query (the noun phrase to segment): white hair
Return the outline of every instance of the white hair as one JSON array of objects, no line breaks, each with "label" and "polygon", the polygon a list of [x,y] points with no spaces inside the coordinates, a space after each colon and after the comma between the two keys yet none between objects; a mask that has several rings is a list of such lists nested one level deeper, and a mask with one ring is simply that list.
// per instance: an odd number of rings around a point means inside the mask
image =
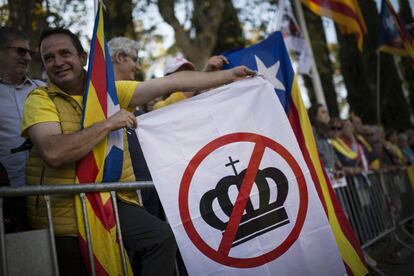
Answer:
[{"label": "white hair", "polygon": [[135,41],[126,37],[115,37],[108,42],[109,51],[110,51],[111,58],[114,58],[117,53],[122,53],[127,54],[129,53],[131,49],[136,50],[138,53],[139,48],[139,44]]}]

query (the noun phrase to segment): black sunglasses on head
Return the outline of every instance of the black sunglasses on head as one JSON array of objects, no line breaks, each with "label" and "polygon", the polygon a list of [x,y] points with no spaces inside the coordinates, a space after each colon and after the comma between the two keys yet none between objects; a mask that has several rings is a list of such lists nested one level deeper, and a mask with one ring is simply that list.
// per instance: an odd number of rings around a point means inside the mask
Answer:
[{"label": "black sunglasses on head", "polygon": [[342,129],[342,127],[334,126],[333,127],[332,125],[331,130],[338,130],[338,131]]},{"label": "black sunglasses on head", "polygon": [[28,55],[32,55],[31,56],[35,54],[35,52],[29,49],[21,47],[17,47],[9,46],[10,47],[6,47],[4,48],[11,49],[15,50],[17,54],[23,57],[28,53],[30,54]]}]

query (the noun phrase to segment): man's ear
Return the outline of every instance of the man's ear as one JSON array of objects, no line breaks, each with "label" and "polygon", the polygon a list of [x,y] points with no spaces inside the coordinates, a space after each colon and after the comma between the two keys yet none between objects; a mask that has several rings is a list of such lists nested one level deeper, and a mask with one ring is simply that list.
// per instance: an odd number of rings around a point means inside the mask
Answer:
[{"label": "man's ear", "polygon": [[124,56],[121,52],[117,52],[117,54],[116,52],[112,61],[115,64],[119,64],[123,62],[124,60]]},{"label": "man's ear", "polygon": [[88,53],[84,52],[80,54],[81,61],[83,66],[86,66],[87,62],[87,54]]}]

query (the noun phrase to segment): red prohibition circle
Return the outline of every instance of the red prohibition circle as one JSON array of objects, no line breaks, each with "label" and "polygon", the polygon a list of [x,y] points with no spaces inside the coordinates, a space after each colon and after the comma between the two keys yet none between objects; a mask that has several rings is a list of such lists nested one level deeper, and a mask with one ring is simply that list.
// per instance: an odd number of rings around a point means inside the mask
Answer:
[{"label": "red prohibition circle", "polygon": [[[197,152],[188,165],[183,175],[180,186],[179,193],[179,209],[181,220],[188,236],[197,248],[205,255],[216,262],[229,266],[239,268],[248,268],[260,266],[274,260],[284,254],[293,244],[298,238],[303,226],[306,216],[308,205],[308,195],[305,178],[298,164],[292,155],[280,144],[264,136],[252,133],[233,133],[218,138],[210,142]],[[236,258],[212,248],[203,240],[197,231],[191,219],[188,202],[189,189],[193,177],[198,167],[206,157],[214,151],[228,144],[238,142],[251,142],[257,144],[261,144],[265,147],[269,148],[282,157],[288,164],[292,170],[297,180],[299,191],[299,207],[296,221],[294,226],[289,234],[281,244],[272,250],[262,255],[249,258]]]}]

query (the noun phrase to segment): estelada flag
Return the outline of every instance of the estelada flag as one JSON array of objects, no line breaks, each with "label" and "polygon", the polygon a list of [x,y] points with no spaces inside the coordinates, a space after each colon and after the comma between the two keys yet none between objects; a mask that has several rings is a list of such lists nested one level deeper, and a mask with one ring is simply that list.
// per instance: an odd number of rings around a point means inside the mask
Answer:
[{"label": "estelada flag", "polygon": [[412,36],[406,30],[401,20],[398,15],[393,8],[391,3],[387,0],[383,0],[381,6],[380,20],[379,43],[379,50],[385,52],[393,54],[402,55],[409,55],[414,63],[414,40]]},{"label": "estelada flag", "polygon": [[301,0],[305,5],[309,7],[310,10],[316,14],[321,16],[325,16],[331,19],[337,23],[342,33],[347,34],[355,33],[357,38],[358,49],[362,51],[363,43],[363,37],[367,30],[365,22],[357,0]]},{"label": "estelada flag", "polygon": [[[112,64],[109,52],[104,36],[104,26],[101,1],[99,1],[92,39],[89,60],[89,65],[83,100],[82,128],[86,128],[94,124],[105,120],[120,109],[116,91]],[[86,195],[86,209],[89,221],[90,236],[93,248],[94,265],[97,275],[124,275],[121,259],[120,248],[117,237],[115,214],[110,194],[106,193],[91,193]],[[118,182],[121,176],[123,161],[123,129],[112,132],[93,148],[92,152],[76,163],[76,177],[78,183]],[[77,195],[76,200],[76,211],[81,251],[87,267],[91,270],[89,259],[85,227],[83,217],[81,200]],[[134,275],[126,257],[128,275]]]},{"label": "estelada flag", "polygon": [[318,196],[310,173],[283,108],[268,81],[258,77],[239,81],[140,116],[137,133],[143,152],[168,219],[174,233],[189,275],[235,275],[265,276],[280,275],[345,275],[346,270],[341,258],[331,229]]},{"label": "estelada flag", "polygon": [[284,108],[304,158],[312,176],[313,182],[323,205],[327,216],[336,239],[339,251],[346,266],[349,274],[358,275],[363,275],[367,274],[367,270],[359,243],[336,197],[321,163],[318,153],[310,122],[300,94],[299,89],[280,31],[272,34],[266,39],[259,43],[244,49],[237,50],[226,54],[225,55],[229,61],[229,67],[244,65],[258,72],[271,82],[280,102]]}]

